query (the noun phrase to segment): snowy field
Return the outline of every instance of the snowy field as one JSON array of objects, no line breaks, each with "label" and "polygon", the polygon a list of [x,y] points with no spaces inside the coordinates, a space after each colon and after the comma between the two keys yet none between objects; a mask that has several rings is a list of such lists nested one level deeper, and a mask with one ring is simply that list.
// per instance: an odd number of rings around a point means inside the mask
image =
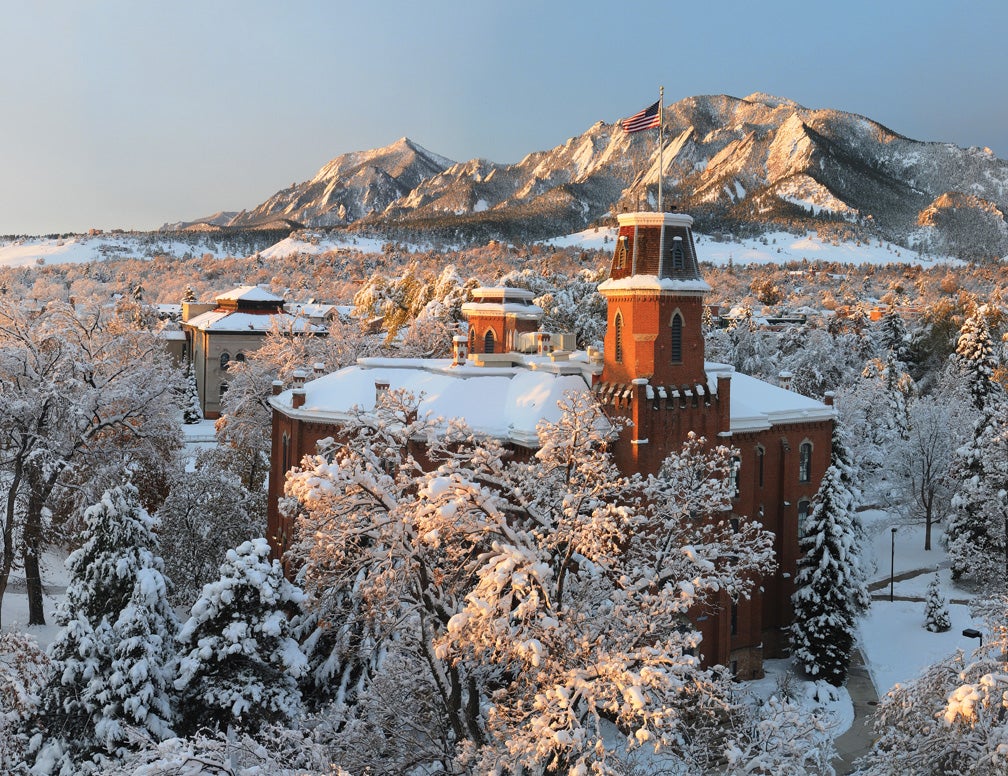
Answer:
[{"label": "snowy field", "polygon": [[[769,264],[803,260],[879,264],[909,263],[925,265],[943,263],[958,265],[964,262],[946,257],[926,257],[900,246],[876,240],[866,243],[843,242],[835,244],[821,240],[812,232],[803,236],[778,232],[752,239],[717,241],[708,236],[694,233],[701,259],[717,265],[736,264]],[[122,235],[81,236],[56,239],[30,237],[0,241],[0,266],[31,266],[39,263],[50,264],[99,261],[111,258],[141,258],[156,254],[179,256],[210,253],[222,258],[225,254],[213,243],[186,243],[167,239],[142,245],[134,238]],[[381,253],[387,240],[343,233],[309,233],[287,238],[259,252],[264,258],[271,259],[297,254],[316,255],[332,251],[354,251],[362,253]],[[614,243],[616,229],[597,228],[549,240],[543,244],[565,248],[610,250]],[[432,250],[431,244],[405,244],[405,248],[413,252]]]},{"label": "snowy field", "polygon": [[[984,621],[971,618],[967,605],[950,603],[969,600],[970,594],[951,582],[941,538],[941,526],[933,528],[931,551],[924,551],[924,524],[905,524],[880,510],[870,510],[861,514],[871,537],[871,549],[877,565],[869,580],[882,586],[872,593],[876,597],[869,612],[859,625],[859,640],[868,668],[880,697],[896,683],[905,683],[913,679],[927,666],[961,649],[968,654],[979,646],[978,641],[961,635],[964,628],[985,629]],[[932,633],[924,629],[924,600],[897,600],[901,598],[923,599],[936,571],[940,577],[942,594],[948,603],[952,628],[944,633]],[[915,576],[894,582],[894,602],[888,601],[890,572],[893,547],[895,547],[894,576],[921,572]],[[894,525],[897,529],[894,543],[891,529]]]}]

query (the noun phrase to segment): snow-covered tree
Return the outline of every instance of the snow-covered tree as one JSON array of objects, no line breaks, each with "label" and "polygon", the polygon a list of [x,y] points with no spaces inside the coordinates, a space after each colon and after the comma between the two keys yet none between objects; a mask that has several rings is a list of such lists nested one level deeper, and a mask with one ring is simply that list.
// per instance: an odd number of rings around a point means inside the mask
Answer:
[{"label": "snow-covered tree", "polygon": [[869,600],[860,551],[864,536],[856,517],[850,486],[844,479],[849,462],[832,463],[825,473],[812,509],[799,538],[800,556],[793,597],[794,613],[791,635],[796,661],[813,677],[824,679],[839,687],[846,678],[853,642],[856,615],[867,607]]},{"label": "snow-covered tree", "polygon": [[961,651],[924,669],[918,677],[905,684],[898,684],[881,699],[874,720],[875,741],[870,752],[857,763],[859,776],[944,776],[948,774],[969,774],[979,776],[1000,776],[1008,771],[1008,662],[1004,659],[1008,652],[1008,599],[1002,598],[991,607],[984,647],[968,659]]},{"label": "snow-covered tree", "polygon": [[[508,762],[515,768],[582,771],[603,765],[615,752],[606,732],[613,724],[632,745],[661,746],[675,756],[706,762],[719,756],[707,743],[726,707],[722,684],[700,666],[695,650],[704,648],[687,615],[749,596],[754,578],[772,565],[770,537],[759,525],[743,521],[736,532],[726,517],[733,491],[731,450],[694,440],[667,461],[660,476],[645,479],[620,475],[606,449],[608,423],[588,396],[568,397],[559,422],[540,426],[540,450],[530,462],[506,462],[504,450],[491,440],[478,438],[457,422],[415,417],[415,400],[392,391],[375,412],[349,420],[344,440],[322,455],[310,457],[288,479],[286,492],[300,504],[295,555],[319,619],[337,627],[334,682],[352,704],[343,723],[373,735],[372,752],[393,751],[406,714],[414,731],[427,725],[425,761],[484,771]],[[428,702],[386,721],[369,706],[381,684],[422,686]],[[423,457],[410,454],[417,439],[425,441]],[[385,761],[385,768],[402,769],[406,763]]]},{"label": "snow-covered tree", "polygon": [[973,438],[957,449],[951,467],[951,479],[959,485],[951,501],[952,511],[946,526],[945,538],[953,579],[965,576],[982,585],[987,584],[1003,585],[1008,564],[1008,545],[1005,540],[1008,529],[1008,402],[1002,401],[987,408],[975,423]]},{"label": "snow-covered tree", "polygon": [[186,383],[183,396],[183,422],[187,424],[196,424],[203,420],[203,415],[198,394],[194,370],[187,369]]},{"label": "snow-covered tree", "polygon": [[220,565],[228,550],[264,533],[266,525],[259,515],[262,511],[258,496],[249,492],[238,476],[221,464],[221,456],[218,451],[205,451],[198,456],[193,471],[180,472],[174,480],[167,497],[157,513],[160,525],[159,534],[166,570],[171,580],[177,580],[171,600],[177,605],[192,606],[204,585],[218,579]]},{"label": "snow-covered tree", "polygon": [[749,776],[753,774],[772,774],[776,776],[805,776],[810,773],[827,775],[835,773],[832,762],[837,755],[830,725],[822,714],[810,711],[793,700],[773,696],[764,704],[747,710],[732,721],[733,728],[725,752],[725,767],[712,771],[734,776]]},{"label": "snow-covered tree", "polygon": [[288,612],[302,603],[303,593],[285,579],[279,561],[269,561],[269,544],[260,537],[227,552],[218,580],[205,586],[178,635],[180,654],[178,672],[174,685],[179,694],[179,704],[186,712],[178,727],[188,733],[204,728],[214,731],[240,730],[255,733],[269,723],[290,724],[299,712],[301,703],[296,680],[305,669],[305,657],[291,636]]},{"label": "snow-covered tree", "polygon": [[956,361],[961,372],[965,377],[971,399],[975,410],[982,413],[988,409],[992,403],[1003,400],[1004,390],[994,377],[999,365],[997,349],[992,339],[987,320],[989,312],[985,304],[976,307],[962,325],[956,347]]},{"label": "snow-covered tree", "polygon": [[29,624],[44,624],[40,556],[47,542],[66,536],[65,523],[121,480],[123,471],[131,471],[146,506],[153,506],[163,495],[164,478],[182,441],[174,401],[179,377],[164,355],[163,345],[152,332],[139,330],[130,320],[110,316],[104,308],[86,315],[58,302],[50,302],[42,312],[30,313],[14,308],[0,309],[0,374],[4,375],[0,417],[0,470],[5,478],[5,494],[2,513],[3,553],[0,563],[0,601],[11,570],[19,560],[25,569],[29,596]]},{"label": "snow-covered tree", "polygon": [[950,629],[951,625],[947,603],[941,593],[939,576],[937,572],[927,589],[925,604],[925,628],[932,632],[944,632]]},{"label": "snow-covered tree", "polygon": [[909,425],[907,438],[894,448],[895,467],[902,478],[902,490],[905,495],[904,510],[909,518],[924,521],[925,527],[924,549],[930,551],[933,523],[948,513],[952,490],[949,474],[954,452],[961,441],[962,428],[960,407],[955,397],[946,394],[912,398],[908,408]]},{"label": "snow-covered tree", "polygon": [[169,584],[163,575],[151,518],[139,504],[138,493],[132,485],[124,485],[105,493],[100,502],[86,510],[84,541],[65,561],[70,575],[65,606],[58,617],[63,628],[49,649],[55,675],[46,689],[40,714],[33,721],[31,751],[34,774],[89,773],[108,758],[117,759],[129,750],[130,730],[142,730],[157,741],[172,735],[172,715],[169,698],[168,673],[174,657],[174,634],[178,626],[173,610],[166,604]]},{"label": "snow-covered tree", "polygon": [[24,767],[27,738],[24,734],[24,726],[37,711],[41,702],[41,694],[50,677],[52,664],[33,636],[17,632],[0,632],[0,771],[13,774]]}]

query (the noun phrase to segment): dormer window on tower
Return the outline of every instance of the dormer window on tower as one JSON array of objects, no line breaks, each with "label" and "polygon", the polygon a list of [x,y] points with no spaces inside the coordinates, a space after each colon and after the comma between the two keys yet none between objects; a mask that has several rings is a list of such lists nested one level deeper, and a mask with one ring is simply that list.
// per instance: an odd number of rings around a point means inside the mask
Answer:
[{"label": "dormer window on tower", "polygon": [[672,256],[672,265],[674,270],[680,270],[684,268],[685,264],[685,254],[682,243],[682,238],[677,236],[673,239]]},{"label": "dormer window on tower", "polygon": [[625,269],[627,260],[626,236],[622,235],[618,239],[616,249],[616,264],[618,268]]}]

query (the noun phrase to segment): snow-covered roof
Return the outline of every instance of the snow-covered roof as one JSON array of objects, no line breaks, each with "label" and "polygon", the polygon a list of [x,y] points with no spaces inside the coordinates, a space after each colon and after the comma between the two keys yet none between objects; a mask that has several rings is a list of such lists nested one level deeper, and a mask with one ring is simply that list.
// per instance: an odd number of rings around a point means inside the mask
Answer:
[{"label": "snow-covered roof", "polygon": [[474,313],[514,315],[517,319],[540,320],[544,314],[542,308],[536,305],[513,302],[467,302],[462,305],[461,310],[463,314],[470,315]]},{"label": "snow-covered roof", "polygon": [[660,278],[656,275],[633,274],[619,279],[608,279],[599,284],[598,288],[601,293],[608,291],[633,290],[643,290],[706,293],[712,289],[707,282],[701,279],[686,279]]},{"label": "snow-covered roof", "polygon": [[567,392],[588,392],[590,377],[586,379],[587,361],[552,363],[548,357],[529,357],[525,364],[515,366],[481,367],[466,365],[453,368],[447,359],[360,359],[358,364],[305,383],[305,403],[299,408],[292,408],[292,391],[288,390],[269,400],[272,406],[289,416],[306,420],[338,422],[348,419],[350,409],[356,406],[365,411],[373,409],[376,401],[376,383],[388,384],[390,390],[404,389],[421,398],[419,412],[433,417],[460,418],[476,431],[516,444],[531,447],[538,445],[536,426],[540,420],[555,421],[560,417],[559,403]]},{"label": "snow-covered roof", "polygon": [[269,291],[258,286],[240,286],[217,296],[216,301],[235,301],[239,300],[257,302],[276,302],[281,303],[284,301],[282,297],[276,295]]},{"label": "snow-covered roof", "polygon": [[710,390],[716,393],[716,379],[719,374],[729,374],[731,378],[730,409],[730,431],[737,432],[764,430],[780,424],[831,419],[835,417],[835,409],[821,402],[734,370],[730,365],[707,362],[704,367],[708,376]]},{"label": "snow-covered roof", "polygon": [[322,330],[303,317],[286,314],[261,314],[246,312],[221,310],[217,309],[203,313],[189,320],[185,325],[201,331],[226,332],[239,332],[252,331],[265,333],[273,329],[274,322],[277,322],[281,330],[302,333]]}]

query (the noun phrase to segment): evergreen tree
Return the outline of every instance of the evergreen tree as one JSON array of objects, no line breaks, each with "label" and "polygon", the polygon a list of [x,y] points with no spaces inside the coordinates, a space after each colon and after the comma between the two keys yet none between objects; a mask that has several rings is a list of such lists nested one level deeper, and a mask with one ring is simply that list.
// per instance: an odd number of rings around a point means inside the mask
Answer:
[{"label": "evergreen tree", "polygon": [[908,333],[902,319],[895,311],[890,311],[881,320],[879,324],[879,345],[882,353],[890,353],[894,355],[895,359],[901,362],[905,362],[907,358]]},{"label": "evergreen tree", "polygon": [[952,500],[952,512],[946,526],[945,540],[953,579],[966,576],[981,584],[990,583],[1004,584],[1008,567],[1008,547],[1005,540],[1008,523],[1008,416],[1008,402],[1003,401],[989,407],[975,423],[973,439],[957,450],[951,466],[951,480],[960,484]]},{"label": "evergreen tree", "polygon": [[944,632],[950,630],[951,624],[946,599],[941,595],[939,575],[936,573],[934,578],[930,583],[927,590],[925,606],[925,628],[932,632]]},{"label": "evergreen tree", "polygon": [[279,561],[269,561],[269,546],[265,539],[257,538],[229,551],[221,566],[219,580],[205,586],[178,636],[182,651],[175,687],[181,693],[180,704],[186,709],[185,728],[189,734],[203,728],[221,732],[232,728],[253,732],[270,723],[290,723],[300,710],[300,696],[296,679],[305,671],[306,661],[296,642],[290,636],[290,625],[286,612],[298,606],[303,600],[302,592],[285,579]]},{"label": "evergreen tree", "polygon": [[71,577],[60,619],[63,629],[49,649],[54,665],[54,679],[46,689],[40,716],[33,721],[31,751],[34,761],[33,773],[44,774],[91,772],[108,758],[118,759],[129,750],[127,729],[140,729],[156,741],[171,736],[171,711],[167,688],[167,672],[173,658],[175,615],[167,603],[168,582],[162,572],[162,562],[152,549],[156,546],[152,519],[140,505],[136,487],[125,485],[106,492],[99,503],[85,510],[84,544],[65,561]]},{"label": "evergreen tree", "polygon": [[998,358],[987,322],[987,306],[983,305],[976,308],[962,325],[956,348],[956,360],[962,373],[966,379],[974,408],[980,412],[984,412],[992,402],[1002,398],[1003,388],[993,379],[998,366]]},{"label": "evergreen tree", "polygon": [[836,686],[841,686],[846,677],[853,645],[856,610],[860,595],[850,589],[863,584],[863,574],[857,554],[857,530],[851,521],[849,496],[841,480],[840,470],[832,464],[825,473],[812,512],[804,525],[804,532],[799,541],[802,555],[798,562],[796,590],[793,596],[794,620],[791,631],[793,649],[798,662],[810,676],[824,679]]},{"label": "evergreen tree", "polygon": [[201,407],[196,383],[195,374],[191,369],[187,369],[183,415],[183,422],[186,424],[195,424],[201,422],[204,418]]}]

